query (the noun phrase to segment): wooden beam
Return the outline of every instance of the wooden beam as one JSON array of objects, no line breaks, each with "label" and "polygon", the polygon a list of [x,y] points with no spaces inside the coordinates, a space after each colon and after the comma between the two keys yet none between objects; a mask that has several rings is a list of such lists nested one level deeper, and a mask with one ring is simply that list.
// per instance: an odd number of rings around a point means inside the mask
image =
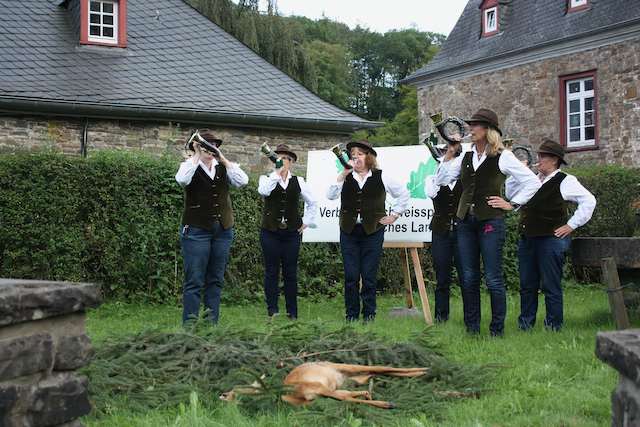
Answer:
[{"label": "wooden beam", "polygon": [[605,285],[609,298],[610,305],[615,324],[617,330],[629,329],[630,326],[626,309],[620,285],[619,277],[616,263],[613,257],[608,258],[602,258],[601,263]]}]

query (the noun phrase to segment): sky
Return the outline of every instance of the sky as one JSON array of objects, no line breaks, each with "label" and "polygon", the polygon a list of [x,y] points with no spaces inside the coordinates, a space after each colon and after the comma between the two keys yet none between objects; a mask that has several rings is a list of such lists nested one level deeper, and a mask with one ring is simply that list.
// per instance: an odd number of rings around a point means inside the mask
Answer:
[{"label": "sky", "polygon": [[[358,24],[362,27],[368,27],[371,31],[383,34],[388,31],[394,29],[398,30],[414,28],[421,31],[439,33],[448,36],[469,0],[394,0],[381,2],[368,0],[277,0],[278,11],[284,16],[298,15],[314,20],[321,19],[323,15],[332,20],[344,23],[352,29]],[[260,0],[259,10],[266,10],[266,0]],[[239,0],[232,0],[237,4]],[[376,3],[376,7],[371,6]]]}]

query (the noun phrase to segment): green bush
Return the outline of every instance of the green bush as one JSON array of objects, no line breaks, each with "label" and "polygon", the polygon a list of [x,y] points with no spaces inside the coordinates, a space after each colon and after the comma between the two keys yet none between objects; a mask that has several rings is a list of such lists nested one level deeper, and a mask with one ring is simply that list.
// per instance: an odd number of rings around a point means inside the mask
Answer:
[{"label": "green bush", "polygon": [[[173,178],[181,159],[168,156],[159,157],[141,152],[117,152],[107,151],[84,158],[46,152],[20,152],[0,156],[0,276],[27,279],[93,282],[103,284],[104,299],[150,302],[180,302],[184,267],[179,240],[180,216],[182,209],[182,191]],[[263,300],[263,262],[259,239],[259,223],[264,200],[257,192],[258,175],[251,175],[247,187],[231,189],[235,217],[234,238],[224,284],[223,302],[237,302]],[[591,222],[577,231],[576,235],[605,236],[631,235],[635,225],[630,205],[638,196],[639,170],[610,167],[571,170],[598,198],[598,206]],[[314,298],[332,297],[343,293],[343,267],[338,243],[304,243],[301,248],[298,272],[300,296]],[[384,249],[378,276],[379,291],[396,294],[405,292],[399,248]],[[518,215],[509,213],[506,218],[507,236],[504,253],[503,271],[507,288],[518,289],[516,227]],[[418,250],[427,289],[433,289],[435,278],[432,267],[429,244]],[[411,273],[415,288],[412,260],[410,258]]]},{"label": "green bush", "polygon": [[580,182],[596,197],[597,205],[592,218],[586,225],[577,229],[574,237],[631,237],[636,229],[636,221],[631,205],[640,199],[640,187],[636,184],[640,183],[640,168],[625,168],[609,166],[589,168],[575,168],[567,171],[577,177]]}]

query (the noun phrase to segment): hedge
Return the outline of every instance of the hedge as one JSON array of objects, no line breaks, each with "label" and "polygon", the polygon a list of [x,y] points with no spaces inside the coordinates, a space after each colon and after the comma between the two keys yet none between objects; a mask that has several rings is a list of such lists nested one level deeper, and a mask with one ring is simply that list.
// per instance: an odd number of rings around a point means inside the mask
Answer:
[{"label": "hedge", "polygon": [[[183,264],[178,235],[183,193],[174,179],[181,158],[133,152],[107,151],[84,158],[48,152],[21,152],[0,155],[0,277],[48,280],[93,282],[103,284],[104,299],[163,303],[180,303],[183,273]],[[232,189],[235,219],[235,237],[225,278],[223,301],[236,302],[262,300],[263,265],[258,226],[263,202],[257,191],[258,175],[251,175],[247,187]],[[584,228],[577,230],[576,235],[607,236],[631,235],[636,224],[629,206],[638,198],[639,169],[608,167],[571,170],[597,196],[598,204],[593,220]],[[304,243],[301,248],[299,264],[299,287],[301,296],[316,298],[336,296],[342,292],[343,270],[338,243]],[[380,292],[403,293],[404,285],[398,249],[384,249],[378,277]],[[518,289],[515,225],[518,215],[508,214],[506,218],[508,231],[504,254],[504,275],[507,288]],[[426,284],[432,290],[435,281],[429,245],[419,251]]]}]

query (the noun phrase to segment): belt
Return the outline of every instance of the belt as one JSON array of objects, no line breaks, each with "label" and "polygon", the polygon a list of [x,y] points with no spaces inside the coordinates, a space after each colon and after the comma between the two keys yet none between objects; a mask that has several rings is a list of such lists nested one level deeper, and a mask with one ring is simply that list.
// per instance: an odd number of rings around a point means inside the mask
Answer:
[{"label": "belt", "polygon": [[472,215],[475,215],[475,209],[474,211],[475,204],[470,204],[468,209],[468,213]]},{"label": "belt", "polygon": [[283,229],[287,229],[287,224],[285,222],[281,222],[278,226],[278,228]]}]

